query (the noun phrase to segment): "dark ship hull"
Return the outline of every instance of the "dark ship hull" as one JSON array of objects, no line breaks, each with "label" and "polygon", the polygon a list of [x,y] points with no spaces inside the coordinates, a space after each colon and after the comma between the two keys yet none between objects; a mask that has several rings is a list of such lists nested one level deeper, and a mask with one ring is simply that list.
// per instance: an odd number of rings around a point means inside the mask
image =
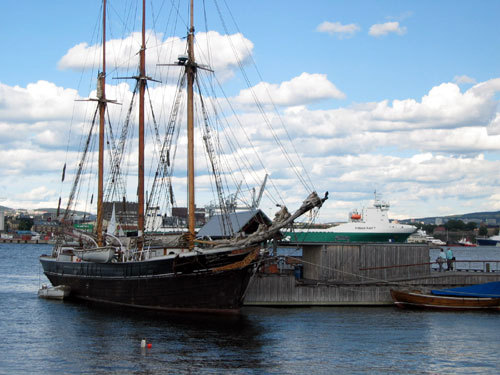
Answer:
[{"label": "dark ship hull", "polygon": [[256,260],[259,256],[259,248],[254,249],[238,250],[215,254],[203,254],[194,256],[162,258],[143,261],[103,263],[62,261],[46,256],[40,258],[44,273],[54,286],[66,285],[71,288],[70,297],[96,302],[154,310],[189,311],[238,312],[243,303],[245,293],[256,267]]}]

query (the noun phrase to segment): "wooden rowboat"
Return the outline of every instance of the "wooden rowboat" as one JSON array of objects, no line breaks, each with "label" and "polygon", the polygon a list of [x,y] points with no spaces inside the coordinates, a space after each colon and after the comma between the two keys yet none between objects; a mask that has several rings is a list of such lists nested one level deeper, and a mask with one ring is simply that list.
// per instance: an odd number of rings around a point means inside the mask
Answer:
[{"label": "wooden rowboat", "polygon": [[500,310],[500,298],[478,297],[443,296],[421,293],[423,292],[417,290],[409,291],[401,291],[391,290],[391,295],[396,305],[401,308],[441,309],[444,310],[464,310],[487,309],[493,309]]}]

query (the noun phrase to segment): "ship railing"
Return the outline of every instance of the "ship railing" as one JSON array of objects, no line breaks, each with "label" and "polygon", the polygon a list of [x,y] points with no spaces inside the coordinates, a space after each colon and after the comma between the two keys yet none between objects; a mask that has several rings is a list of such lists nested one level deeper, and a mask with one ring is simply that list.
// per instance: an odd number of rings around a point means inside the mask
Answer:
[{"label": "ship railing", "polygon": [[141,250],[137,249],[131,249],[123,248],[123,251],[121,251],[122,262],[125,262],[133,260],[146,260],[151,258],[152,252],[149,248],[145,248]]},{"label": "ship railing", "polygon": [[123,255],[123,261],[132,260],[146,260],[158,257],[158,251],[162,254],[164,253],[165,246],[151,247],[147,246],[140,250],[136,248],[134,249],[128,249],[124,248]]},{"label": "ship railing", "polygon": [[119,246],[121,251],[123,252],[125,248],[124,247],[119,237],[116,236],[110,233],[106,233],[105,235],[110,237],[118,242]]}]

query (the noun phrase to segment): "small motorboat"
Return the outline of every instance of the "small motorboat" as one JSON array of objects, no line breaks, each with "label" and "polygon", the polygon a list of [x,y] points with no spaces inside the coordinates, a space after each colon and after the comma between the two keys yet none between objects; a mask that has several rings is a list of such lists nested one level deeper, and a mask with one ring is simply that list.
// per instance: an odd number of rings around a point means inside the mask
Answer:
[{"label": "small motorboat", "polygon": [[474,244],[466,238],[465,237],[461,239],[460,239],[457,244],[458,246],[471,247],[476,247],[479,245]]},{"label": "small motorboat", "polygon": [[41,288],[38,291],[38,296],[42,298],[51,299],[61,300],[70,295],[70,287],[65,285],[61,285],[53,287],[49,287],[45,284],[43,284]]},{"label": "small motorboat", "polygon": [[486,309],[493,309],[500,310],[500,282],[489,283],[456,288],[437,290],[431,290],[430,293],[424,293],[418,290],[404,291],[391,290],[390,292],[396,306],[403,308],[443,309],[444,310],[463,310]]},{"label": "small motorboat", "polygon": [[476,238],[476,240],[479,246],[493,246],[500,247],[500,235],[496,235],[488,238]]}]

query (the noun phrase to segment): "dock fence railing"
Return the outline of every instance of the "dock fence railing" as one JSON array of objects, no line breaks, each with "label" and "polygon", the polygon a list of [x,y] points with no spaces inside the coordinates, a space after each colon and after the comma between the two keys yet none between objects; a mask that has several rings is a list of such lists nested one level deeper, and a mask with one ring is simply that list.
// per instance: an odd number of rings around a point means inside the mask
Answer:
[{"label": "dock fence railing", "polygon": [[[460,272],[500,272],[500,260],[454,260],[453,263],[453,270]],[[432,272],[433,271],[439,272],[439,266],[438,262],[430,262],[426,263],[411,264],[395,265],[379,267],[361,268],[361,271],[384,269],[399,268],[406,267],[408,268],[428,264],[431,268]],[[443,271],[447,271],[447,264],[448,263],[444,262],[442,267]]]},{"label": "dock fence railing", "polygon": [[[464,272],[500,272],[500,260],[454,260],[453,263],[453,271]],[[439,270],[439,266],[437,262],[431,262],[431,268],[434,272]],[[447,270],[447,266],[446,261],[443,265],[443,270]]]},{"label": "dock fence railing", "polygon": [[[455,260],[453,263],[453,271],[458,272],[483,272],[490,273],[500,272],[500,260]],[[416,267],[428,265],[432,272],[439,272],[439,264],[436,262],[428,262],[424,263],[406,264],[384,266],[363,268],[360,268],[359,271],[387,270],[391,269],[400,268],[407,269],[410,277],[412,270]],[[293,272],[294,268],[303,263],[301,257],[278,256],[274,261],[276,265],[276,272],[281,273],[288,273]],[[443,271],[448,271],[447,264],[445,261],[442,268]]]}]

